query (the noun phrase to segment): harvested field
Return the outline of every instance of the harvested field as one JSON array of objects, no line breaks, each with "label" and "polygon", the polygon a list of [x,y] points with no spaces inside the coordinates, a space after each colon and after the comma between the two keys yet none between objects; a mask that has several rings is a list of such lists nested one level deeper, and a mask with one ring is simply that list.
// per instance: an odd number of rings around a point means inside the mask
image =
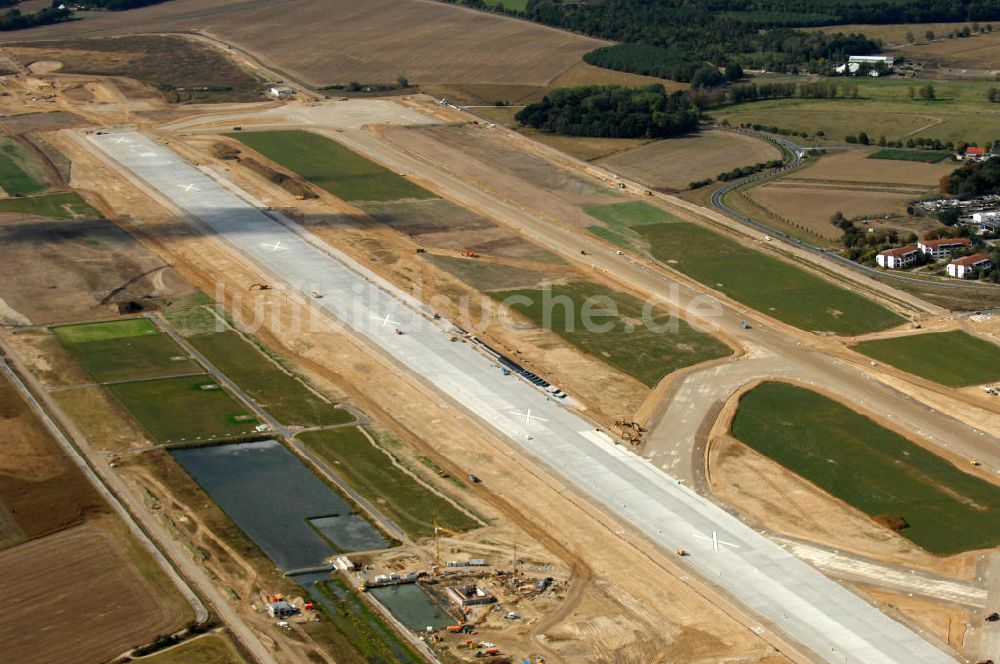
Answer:
[{"label": "harvested field", "polygon": [[393,458],[370,441],[360,428],[344,428],[304,433],[300,437],[303,443],[327,463],[331,471],[344,478],[351,487],[367,499],[412,538],[433,537],[436,524],[455,531],[471,530],[481,525],[442,497],[393,463]]},{"label": "harvested field", "polygon": [[[43,220],[0,217],[0,297],[18,316],[38,325],[64,321],[108,318],[117,315],[119,302],[139,301],[145,308],[156,308],[176,297],[192,292],[193,288],[159,258],[148,251],[129,235],[110,222],[99,220]],[[36,199],[9,199],[20,202]]]},{"label": "harvested field", "polygon": [[601,159],[598,163],[612,171],[643,183],[648,187],[672,191],[687,189],[690,182],[716,177],[721,173],[737,168],[782,158],[782,152],[771,143],[754,137],[734,132],[720,131],[706,131],[696,136],[653,141],[641,147]]},{"label": "harvested field", "polygon": [[645,241],[652,256],[696,280],[763,313],[805,330],[834,332],[840,334],[858,334],[892,327],[904,322],[900,316],[864,297],[778,259],[746,247],[735,241],[692,223],[684,222],[661,210],[645,203],[632,203],[623,205],[595,206],[586,209],[589,215],[605,223],[591,231],[629,245],[638,240]]},{"label": "harvested field", "polygon": [[142,426],[150,437],[160,443],[175,443],[253,435],[258,421],[207,375],[113,384],[107,387]]},{"label": "harvested field", "polygon": [[787,384],[771,382],[758,386],[743,396],[732,424],[733,436],[873,518],[888,522],[900,516],[907,525],[897,532],[932,553],[946,555],[996,546],[1000,539],[1000,487],[961,471],[949,462],[862,415],[816,392]]},{"label": "harvested field", "polygon": [[36,195],[27,197],[0,199],[0,214],[4,213],[25,214],[39,217],[75,219],[86,218],[101,218],[100,213],[85,202],[78,194],[71,192],[56,192],[56,193]]},{"label": "harvested field", "polygon": [[508,230],[468,210],[442,199],[428,199],[370,203],[363,203],[358,205],[376,220],[411,238],[423,246],[456,251],[462,248],[468,248],[480,254],[554,264],[563,262],[556,255],[528,241]]},{"label": "harvested field", "polygon": [[95,449],[107,451],[122,450],[150,445],[152,442],[119,402],[112,397],[105,389],[97,387],[55,391],[51,394],[65,413],[69,416]]},{"label": "harvested field", "polygon": [[[990,33],[955,39],[937,39],[932,42],[907,45],[899,49],[908,58],[922,63],[929,69],[946,70],[942,73],[966,74],[971,73],[995,74],[1000,68],[1000,34],[996,31]],[[968,24],[962,24],[951,28],[960,30]],[[935,35],[943,35],[947,32],[935,30]],[[978,70],[978,72],[964,72],[959,70]],[[915,31],[918,36],[923,34]]]},{"label": "harvested field", "polygon": [[168,337],[157,330],[155,326],[144,318],[134,318],[103,323],[63,326],[52,328],[53,332],[63,345],[72,352],[80,364],[99,382],[146,379],[199,373],[203,370]]},{"label": "harvested field", "polygon": [[671,80],[636,74],[598,67],[581,61],[568,69],[550,82],[550,88],[573,87],[591,85],[619,85],[633,87],[655,84],[661,85],[669,92],[688,89],[690,85]]},{"label": "harvested field", "polygon": [[678,369],[730,355],[731,351],[726,345],[707,334],[695,331],[685,322],[647,305],[637,298],[590,282],[572,282],[567,284],[548,286],[541,290],[529,289],[495,292],[491,294],[497,301],[510,302],[510,308],[522,314],[544,329],[552,331],[570,343],[650,387],[654,387],[664,376]]},{"label": "harvested field", "polygon": [[[941,177],[952,172],[956,167],[951,162],[927,164],[926,159],[918,161],[909,160],[886,162],[873,157],[879,153],[898,151],[851,149],[826,154],[782,180],[805,180],[844,183],[873,188],[920,190],[929,190],[937,187]],[[939,153],[921,152],[930,158]]]},{"label": "harvested field", "polygon": [[441,3],[412,0],[371,0],[362,6],[349,0],[330,0],[322,3],[300,0],[279,3],[249,3],[237,0],[177,0],[147,8],[115,13],[89,12],[82,21],[42,27],[4,35],[4,41],[118,34],[202,30],[261,57],[265,62],[317,86],[354,81],[365,83],[393,82],[400,73],[415,82],[546,84],[582,58],[582,54],[608,43],[523,21]]},{"label": "harvested field", "polygon": [[899,369],[951,387],[974,385],[1000,380],[1000,346],[960,331],[929,333],[865,341],[853,346],[855,350]]},{"label": "harvested field", "polygon": [[264,131],[229,134],[234,138],[279,164],[332,194],[346,201],[385,201],[403,199],[432,199],[434,195],[403,177],[359,155],[340,144],[317,134],[305,131],[294,130],[290,131]]},{"label": "harvested field", "polygon": [[801,224],[811,231],[825,237],[839,238],[841,231],[831,225],[830,219],[837,212],[841,212],[849,219],[905,216],[907,206],[914,198],[913,194],[854,189],[826,188],[822,186],[810,186],[803,183],[782,180],[749,189],[747,194],[753,201],[779,216]]},{"label": "harvested field", "polygon": [[99,39],[70,38],[57,41],[25,42],[6,49],[26,65],[41,61],[59,62],[59,74],[79,74],[128,77],[136,79],[162,91],[168,102],[245,102],[263,99],[263,82],[236,64],[215,48],[179,36],[143,35]]},{"label": "harvested field", "polygon": [[[108,511],[108,507],[78,469],[71,462],[11,384],[0,377],[0,424],[4,433],[3,444],[0,448],[0,549],[27,539],[39,538],[82,523],[88,518]],[[13,577],[0,575],[10,582]]]},{"label": "harvested field", "polygon": [[889,45],[902,45],[907,43],[906,37],[907,33],[913,33],[917,42],[926,42],[925,33],[929,30],[934,32],[938,36],[943,38],[953,31],[959,31],[964,27],[972,24],[967,22],[953,22],[951,23],[924,23],[902,24],[853,24],[822,26],[813,29],[829,33],[841,32],[845,34],[856,33],[861,33],[872,39],[881,39]]},{"label": "harvested field", "polygon": [[132,647],[179,628],[187,617],[176,607],[171,607],[158,588],[147,581],[134,565],[130,542],[127,536],[121,541],[98,525],[84,525],[0,552],[0,574],[11,597],[23,598],[17,611],[11,611],[0,626],[0,641],[4,644],[5,658],[26,664],[60,662],[101,662],[110,660]]}]

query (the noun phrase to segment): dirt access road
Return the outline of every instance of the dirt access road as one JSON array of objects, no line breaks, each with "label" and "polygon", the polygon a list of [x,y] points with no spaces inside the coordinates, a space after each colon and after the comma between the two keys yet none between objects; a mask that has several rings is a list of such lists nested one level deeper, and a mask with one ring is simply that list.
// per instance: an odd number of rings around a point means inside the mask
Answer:
[{"label": "dirt access road", "polygon": [[[1000,431],[1000,414],[970,404],[965,423],[937,409],[938,395],[915,392],[913,398],[890,385],[899,377],[865,365],[861,358],[844,350],[841,340],[814,336],[771,319],[711,292],[703,286],[661,266],[617,252],[602,241],[558,219],[543,216],[520,203],[512,191],[503,196],[468,183],[460,177],[461,164],[444,165],[401,150],[364,128],[364,118],[412,123],[415,109],[404,110],[395,102],[366,100],[364,110],[353,102],[287,106],[263,115],[270,118],[263,126],[310,129],[326,135],[482,215],[493,219],[556,253],[585,272],[597,272],[683,316],[705,330],[737,340],[746,352],[738,359],[671,377],[681,381],[680,396],[650,409],[647,418],[655,423],[644,453],[672,473],[690,477],[691,457],[699,432],[722,401],[747,382],[763,378],[800,377],[839,396],[884,420],[906,422],[912,431],[923,432],[927,445],[947,454],[980,459],[983,469],[1000,474],[1000,439],[985,431]],[[170,125],[169,129],[197,130],[198,119]],[[221,124],[226,118],[211,115],[202,121]],[[751,329],[743,329],[742,322],[751,321]],[[978,427],[966,423],[970,419],[980,423]]]}]

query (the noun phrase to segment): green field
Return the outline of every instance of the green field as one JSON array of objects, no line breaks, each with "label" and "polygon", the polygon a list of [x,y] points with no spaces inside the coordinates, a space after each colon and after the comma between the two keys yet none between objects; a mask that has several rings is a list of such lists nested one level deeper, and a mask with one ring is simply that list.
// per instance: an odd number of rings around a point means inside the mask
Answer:
[{"label": "green field", "polygon": [[0,137],[0,187],[10,195],[15,196],[40,192],[47,188],[47,184],[41,174],[37,172],[41,169],[22,146],[12,139],[5,137]]},{"label": "green field", "polygon": [[334,141],[319,135],[305,131],[268,131],[235,133],[229,135],[275,162],[340,198],[347,201],[385,201],[409,198],[421,199],[434,198],[433,194],[403,177],[363,157]]},{"label": "green field", "polygon": [[56,192],[56,193],[14,198],[0,199],[0,213],[18,213],[50,218],[65,218],[70,219],[82,217],[89,218],[101,218],[101,214],[87,203],[74,192]]},{"label": "green field", "polygon": [[187,641],[182,644],[159,653],[144,657],[140,661],[150,664],[244,664],[245,661],[226,638],[218,634],[210,633]]},{"label": "green field", "polygon": [[303,631],[325,652],[336,654],[338,664],[375,664],[392,662],[398,664],[424,664],[425,660],[375,612],[340,577],[318,582],[307,590],[317,600],[325,618],[318,623],[307,623],[302,626]]},{"label": "green field", "polygon": [[[885,329],[903,323],[901,317],[876,303],[783,261],[743,246],[735,241],[692,223],[683,221],[666,212],[645,203],[630,203],[630,209],[618,204],[586,207],[587,214],[610,225],[622,239],[630,242],[633,232],[646,241],[652,256],[700,282],[763,313],[805,330],[834,332],[840,334],[857,334]],[[634,211],[636,223],[626,231],[620,230]],[[651,223],[650,219],[658,219],[660,223]]]},{"label": "green field", "polygon": [[64,347],[68,349],[95,380],[101,382],[142,379],[199,373],[203,370],[168,337],[158,331],[153,324],[142,317],[109,322],[53,327],[52,332]]},{"label": "green field", "polygon": [[226,438],[253,434],[258,421],[207,375],[202,375],[115,384],[107,386],[110,391],[137,420],[152,439],[159,443],[174,443]]},{"label": "green field", "polygon": [[194,336],[187,340],[221,371],[249,394],[257,403],[282,424],[290,425],[317,426],[347,423],[355,419],[352,413],[320,398],[297,379],[285,372],[237,333],[232,330],[215,334]]},{"label": "green field", "polygon": [[524,12],[526,9],[528,0],[484,0],[484,3],[488,6],[493,7],[502,6],[506,9]]},{"label": "green field", "polygon": [[[825,132],[825,141],[843,143],[845,136],[866,132],[873,141],[883,136],[888,140],[905,140],[910,137],[934,138],[944,141],[966,141],[978,145],[994,140],[1000,133],[1000,117],[986,100],[988,89],[996,84],[991,81],[930,81],[918,79],[884,78],[861,80],[852,79],[843,83],[859,86],[859,99],[780,99],[743,103],[711,110],[710,114],[718,121],[726,120],[733,125],[750,122],[797,131],[805,131],[812,135],[819,131]],[[934,85],[936,100],[910,99],[909,87],[919,88],[929,83]],[[766,76],[758,80],[766,83]]]},{"label": "green field", "polygon": [[321,457],[336,474],[340,476],[355,490],[370,501],[412,538],[433,537],[435,524],[456,531],[476,529],[480,524],[393,464],[390,456],[369,441],[359,428],[351,427],[303,433],[298,437],[307,447]]},{"label": "green field", "polygon": [[225,327],[208,308],[197,306],[170,313],[166,316],[171,325],[180,332],[197,351],[248,394],[272,416],[284,425],[319,426],[348,423],[355,419],[353,414],[320,397],[270,359],[239,333]]},{"label": "green field", "polygon": [[[575,346],[650,387],[654,386],[666,375],[678,369],[729,355],[733,352],[724,344],[710,335],[695,331],[686,322],[651,307],[646,311],[644,302],[630,295],[588,282],[573,282],[540,289],[525,289],[494,292],[490,295],[499,301],[509,300],[512,309],[523,314],[539,325],[554,332]],[[588,298],[597,298],[591,301],[590,330],[583,324]],[[510,298],[528,299],[531,303],[513,302]]]},{"label": "green field", "polygon": [[852,348],[861,353],[912,374],[952,387],[959,387],[981,384],[1000,380],[1000,346],[978,338],[961,331],[929,333],[861,342]]},{"label": "green field", "polygon": [[909,161],[927,163],[937,163],[949,157],[951,153],[940,151],[930,151],[899,149],[882,149],[871,154],[866,158],[873,159]]},{"label": "green field", "polygon": [[732,425],[734,437],[871,517],[900,516],[910,525],[899,533],[933,554],[947,555],[1000,545],[1000,487],[959,470],[954,465],[846,407],[813,391],[786,384],[770,382],[751,390],[742,399]]}]

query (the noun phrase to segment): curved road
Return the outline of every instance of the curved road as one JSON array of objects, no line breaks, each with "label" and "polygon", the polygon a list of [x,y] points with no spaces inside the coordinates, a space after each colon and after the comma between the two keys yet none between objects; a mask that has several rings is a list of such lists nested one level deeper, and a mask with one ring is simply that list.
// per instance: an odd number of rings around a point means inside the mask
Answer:
[{"label": "curved road", "polygon": [[810,244],[739,212],[726,205],[724,199],[727,194],[744,184],[766,179],[770,179],[800,166],[808,149],[797,145],[786,138],[765,133],[743,132],[776,143],[793,155],[793,161],[778,170],[754,175],[731,182],[713,192],[710,201],[712,206],[727,216],[733,219],[786,243],[796,245],[802,249],[873,278],[958,290],[986,292],[991,291],[1000,294],[1000,287],[963,281],[947,282],[930,281],[888,271],[879,270],[857,263],[838,254]]}]

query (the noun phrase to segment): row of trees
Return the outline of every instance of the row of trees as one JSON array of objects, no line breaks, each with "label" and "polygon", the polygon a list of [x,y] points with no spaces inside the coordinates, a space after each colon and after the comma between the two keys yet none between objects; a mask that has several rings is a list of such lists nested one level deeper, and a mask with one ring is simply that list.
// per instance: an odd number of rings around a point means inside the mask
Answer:
[{"label": "row of trees", "polygon": [[552,90],[542,101],[527,106],[516,114],[515,119],[523,125],[531,126],[544,132],[580,136],[622,138],[664,138],[694,131],[698,127],[700,113],[693,105],[689,96],[680,91],[669,95],[661,85],[651,85],[638,88],[629,88],[621,86],[590,86]]},{"label": "row of trees", "polygon": [[[143,7],[170,1],[168,0],[73,0],[70,4],[77,6],[110,11],[121,11]],[[65,0],[53,0],[52,7],[57,8],[61,5],[66,4]]]}]

